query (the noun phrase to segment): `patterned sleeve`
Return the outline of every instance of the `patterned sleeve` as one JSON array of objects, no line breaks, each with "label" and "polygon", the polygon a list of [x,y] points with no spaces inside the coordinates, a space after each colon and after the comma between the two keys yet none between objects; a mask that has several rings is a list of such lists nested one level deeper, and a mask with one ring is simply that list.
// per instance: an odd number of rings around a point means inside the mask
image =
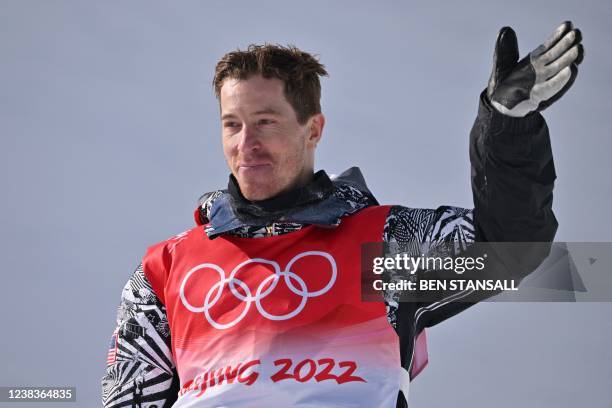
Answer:
[{"label": "patterned sleeve", "polygon": [[[458,252],[465,249],[475,241],[475,235],[473,217],[473,210],[450,206],[442,206],[435,209],[416,209],[399,206],[392,206],[385,224],[383,235],[383,241],[394,245],[395,249],[416,256],[420,255],[424,244],[433,252],[438,248],[452,248]],[[449,317],[470,306],[472,303],[465,302],[450,304],[461,294],[457,294],[447,299],[440,299],[427,315],[435,314],[436,323]],[[399,292],[386,291],[384,295],[387,304],[389,320],[395,329],[398,330],[399,308]],[[419,317],[430,309],[421,304],[420,310],[411,310],[409,314],[415,313],[415,317]],[[412,309],[416,304],[409,303],[403,307]],[[390,280],[399,280],[403,276],[391,276]],[[423,326],[416,330],[417,334]],[[431,313],[434,309],[436,313]]]},{"label": "patterned sleeve", "polygon": [[177,398],[178,386],[178,378],[171,353],[169,328],[165,308],[153,291],[143,272],[141,263],[123,288],[121,303],[117,315],[117,326],[111,338],[107,359],[106,375],[102,379],[102,401],[105,408],[111,408],[142,406],[153,408],[170,407]]}]

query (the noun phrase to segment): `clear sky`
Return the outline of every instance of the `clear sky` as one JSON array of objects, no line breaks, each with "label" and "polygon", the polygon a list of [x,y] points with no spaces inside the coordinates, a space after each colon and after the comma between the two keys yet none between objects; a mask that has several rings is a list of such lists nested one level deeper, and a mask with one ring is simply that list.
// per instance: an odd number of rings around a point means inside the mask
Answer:
[{"label": "clear sky", "polygon": [[[573,89],[544,113],[551,132],[557,176],[553,208],[560,224],[556,241],[612,241],[610,213],[612,171],[610,125],[612,4],[608,0],[586,1],[360,1],[230,1],[132,1],[0,0],[0,234],[2,334],[0,338],[0,385],[76,385],[78,406],[98,406],[107,346],[122,288],[148,246],[192,226],[194,204],[201,193],[226,186],[228,172],[222,156],[218,106],[210,86],[215,63],[225,52],[254,43],[292,44],[319,55],[331,75],[323,80],[322,106],[327,122],[315,166],[336,174],[353,165],[360,166],[372,191],[382,203],[428,208],[444,205],[472,207],[467,137],[476,114],[478,96],[488,81],[496,32],[505,24],[517,31],[522,56],[536,47],[566,18],[582,29],[586,56]],[[502,304],[488,303],[477,306],[429,330],[430,366],[413,382],[410,399],[413,407],[609,407],[612,396],[611,303]]]}]

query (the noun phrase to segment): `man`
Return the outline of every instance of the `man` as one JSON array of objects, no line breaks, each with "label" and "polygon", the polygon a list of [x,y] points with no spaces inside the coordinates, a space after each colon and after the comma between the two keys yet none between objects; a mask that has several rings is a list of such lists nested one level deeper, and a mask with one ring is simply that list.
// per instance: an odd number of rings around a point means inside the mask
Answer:
[{"label": "man", "polygon": [[[320,109],[320,76],[327,74],[323,66],[312,56],[293,47],[254,46],[226,54],[217,65],[213,86],[220,103],[223,151],[231,172],[228,188],[202,195],[195,213],[197,227],[151,247],[124,288],[101,397],[105,407],[129,406],[137,401],[144,406],[273,407],[407,407],[408,379],[415,377],[415,342],[422,330],[450,317],[480,300],[471,291],[458,291],[428,302],[398,302],[393,293],[384,293],[384,303],[360,301],[360,244],[379,241],[398,244],[454,242],[465,248],[475,242],[551,242],[558,226],[551,208],[555,174],[548,131],[540,112],[563,95],[572,84],[583,56],[580,31],[566,21],[540,46],[519,62],[517,39],[511,27],[502,28],[496,41],[493,70],[486,90],[481,94],[479,111],[470,138],[474,210],[443,206],[433,209],[414,209],[398,206],[379,206],[356,167],[332,179],[324,171],[314,172],[315,151],[323,133],[325,118]],[[511,274],[520,280],[543,259],[539,256],[529,262],[513,264]],[[141,386],[134,386],[136,377],[143,378]]]}]

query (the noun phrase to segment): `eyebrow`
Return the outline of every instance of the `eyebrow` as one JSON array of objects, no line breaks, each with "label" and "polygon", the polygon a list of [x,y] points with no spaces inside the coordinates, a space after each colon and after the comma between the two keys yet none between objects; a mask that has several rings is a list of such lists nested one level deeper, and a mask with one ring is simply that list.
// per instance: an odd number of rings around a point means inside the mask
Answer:
[{"label": "eyebrow", "polygon": [[234,118],[235,118],[235,115],[227,113],[221,116],[221,120],[229,119]]},{"label": "eyebrow", "polygon": [[268,114],[279,115],[280,113],[274,109],[272,108],[266,108],[262,110],[260,110],[254,113],[255,115],[262,114]]},{"label": "eyebrow", "polygon": [[[280,115],[280,113],[276,110],[272,108],[266,108],[261,110],[254,112],[254,115],[270,114],[275,115]],[[234,114],[230,113],[226,113],[221,116],[221,120],[229,119],[237,117]]]}]

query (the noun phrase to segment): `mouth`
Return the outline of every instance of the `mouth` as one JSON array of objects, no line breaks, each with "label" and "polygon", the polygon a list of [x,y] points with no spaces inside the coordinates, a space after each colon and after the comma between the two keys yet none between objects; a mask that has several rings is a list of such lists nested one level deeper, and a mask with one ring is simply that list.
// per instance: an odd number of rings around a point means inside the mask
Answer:
[{"label": "mouth", "polygon": [[238,166],[238,171],[245,175],[250,174],[254,175],[268,170],[272,167],[270,163],[244,163],[239,165]]},{"label": "mouth", "polygon": [[237,167],[242,168],[256,168],[268,166],[270,165],[266,163],[261,163],[259,164],[241,164]]}]

